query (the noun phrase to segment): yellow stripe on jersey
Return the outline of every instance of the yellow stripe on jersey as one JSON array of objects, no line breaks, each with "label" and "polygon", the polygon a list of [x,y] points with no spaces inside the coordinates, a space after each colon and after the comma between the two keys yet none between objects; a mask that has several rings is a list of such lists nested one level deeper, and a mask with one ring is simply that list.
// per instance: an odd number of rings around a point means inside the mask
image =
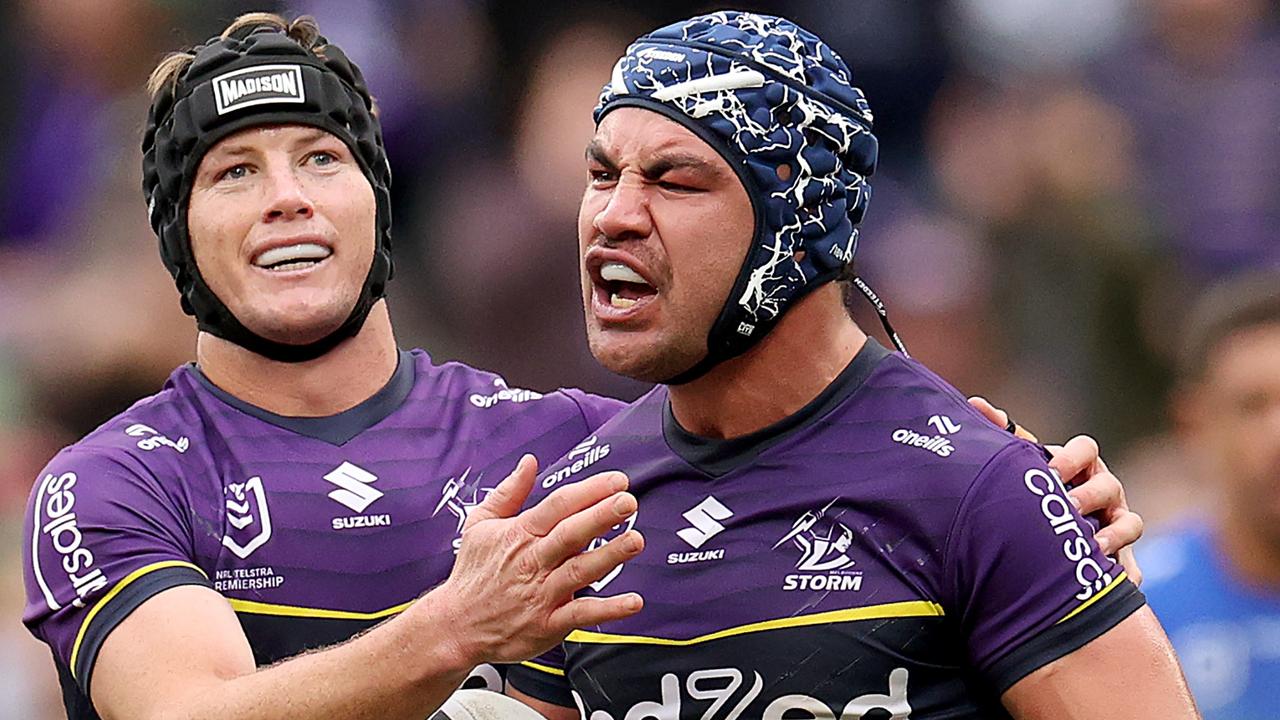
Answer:
[{"label": "yellow stripe on jersey", "polygon": [[1127,577],[1127,573],[1122,571],[1118,576],[1114,577],[1112,581],[1107,586],[1087,600],[1056,623],[1054,624],[1059,624],[1068,620],[1082,612],[1100,599],[1120,584]]},{"label": "yellow stripe on jersey", "polygon": [[521,661],[520,665],[546,673],[562,677],[566,675],[565,670],[529,661]]},{"label": "yellow stripe on jersey", "polygon": [[194,569],[207,579],[207,576],[202,569],[191,563],[182,561],[161,561],[144,566],[128,574],[94,605],[81,624],[74,642],[70,658],[70,668],[74,678],[78,654],[88,627],[103,608],[129,585],[140,578],[152,572],[171,567],[188,567]]},{"label": "yellow stripe on jersey", "polygon": [[580,630],[575,630],[566,638],[566,642],[594,644],[631,644],[677,646],[686,646],[738,635],[787,628],[902,617],[943,617],[943,608],[937,603],[926,601],[907,601],[902,602],[848,609],[763,621],[741,626],[728,628],[689,639],[673,639],[633,635],[606,634]]},{"label": "yellow stripe on jersey", "polygon": [[385,618],[400,613],[411,605],[412,601],[389,608],[372,612],[361,612],[280,605],[230,598],[229,602],[235,611],[251,614],[293,617],[347,620],[375,620]]}]

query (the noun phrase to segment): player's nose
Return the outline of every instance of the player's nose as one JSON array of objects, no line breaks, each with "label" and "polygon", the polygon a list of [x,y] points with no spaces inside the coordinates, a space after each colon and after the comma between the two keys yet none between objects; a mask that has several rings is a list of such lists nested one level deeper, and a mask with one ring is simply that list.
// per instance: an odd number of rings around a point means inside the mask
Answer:
[{"label": "player's nose", "polygon": [[604,207],[593,218],[593,228],[606,238],[616,241],[645,238],[651,234],[653,221],[649,205],[648,196],[643,183],[623,178],[613,188]]},{"label": "player's nose", "polygon": [[311,217],[315,211],[314,205],[298,175],[290,165],[282,163],[268,168],[266,174],[266,203],[263,210],[263,222],[292,219],[300,217]]}]

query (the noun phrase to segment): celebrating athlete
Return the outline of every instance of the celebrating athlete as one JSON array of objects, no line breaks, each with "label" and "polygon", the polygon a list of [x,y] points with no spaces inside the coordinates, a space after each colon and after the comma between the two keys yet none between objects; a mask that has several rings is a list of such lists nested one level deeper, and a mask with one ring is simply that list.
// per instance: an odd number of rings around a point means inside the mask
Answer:
[{"label": "celebrating athlete", "polygon": [[[1163,631],[1121,566],[1099,548],[1091,524],[1072,505],[1043,448],[996,429],[926,367],[869,339],[847,313],[841,283],[861,284],[850,271],[877,153],[870,110],[844,62],[815,36],[782,18],[723,11],[671,25],[637,39],[617,64],[596,110],[597,131],[586,152],[590,177],[578,220],[586,317],[592,354],[612,371],[662,384],[595,431],[596,445],[608,449],[606,466],[628,473],[640,510],[618,530],[643,530],[646,552],[589,586],[586,596],[626,591],[645,595],[645,611],[617,622],[574,631],[559,650],[510,670],[511,692],[552,718],[614,719],[949,718],[1193,718],[1196,712]],[[566,460],[548,467],[536,492],[556,492],[581,471]]]},{"label": "celebrating athlete", "polygon": [[[545,394],[509,389],[494,375],[397,349],[383,296],[392,268],[387,164],[374,105],[357,68],[308,21],[255,13],[238,19],[220,37],[164,60],[151,77],[152,104],[144,145],[144,189],[164,260],[200,330],[196,364],[177,369],[161,392],[141,401],[53,459],[32,488],[24,545],[28,627],[53,649],[69,718],[423,718],[478,665],[474,679],[497,689],[503,683],[492,663],[526,659],[556,644],[565,632],[634,614],[642,601],[633,594],[574,600],[575,589],[604,581],[643,547],[639,534],[625,531],[606,544],[590,541],[633,517],[636,505],[623,477],[612,472],[571,484],[525,512],[517,513],[534,480],[535,462],[521,457],[569,458],[559,472],[577,481],[609,451],[593,433],[622,403],[571,390]],[[1093,463],[1097,448],[1069,443],[1062,461],[1118,514],[1111,528],[1122,545],[1140,532],[1124,509],[1115,479]]]},{"label": "celebrating athlete", "polygon": [[[535,466],[523,453],[550,459],[571,451],[618,403],[572,390],[531,398],[502,392],[500,378],[458,364],[434,365],[422,351],[398,352],[382,294],[391,272],[387,165],[373,104],[357,69],[309,23],[255,14],[233,24],[220,38],[164,61],[152,77],[154,100],[144,145],[145,189],[163,257],[200,329],[196,365],[178,368],[160,393],[141,401],[53,459],[33,488],[27,519],[25,623],[53,649],[69,718],[393,718],[423,720],[481,663],[520,660],[556,643],[571,627],[635,613],[641,600],[628,594],[602,602],[573,599],[573,591],[641,550],[637,534],[582,555],[581,547],[635,510],[623,476],[607,473],[516,516]],[[340,643],[395,615],[361,636],[320,653],[304,651]],[[509,483],[497,482],[521,462]]]}]

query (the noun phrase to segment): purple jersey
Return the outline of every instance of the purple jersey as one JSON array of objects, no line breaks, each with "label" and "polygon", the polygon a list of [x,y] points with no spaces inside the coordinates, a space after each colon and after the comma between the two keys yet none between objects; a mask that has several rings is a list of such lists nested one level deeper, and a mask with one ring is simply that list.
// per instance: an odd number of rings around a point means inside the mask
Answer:
[{"label": "purple jersey", "polygon": [[[327,418],[284,418],[245,404],[214,386],[193,365],[177,369],[161,392],[138,403],[79,442],[59,452],[36,481],[27,510],[24,548],[27,601],[23,622],[53,650],[71,720],[97,717],[88,699],[95,656],[109,632],[146,599],[170,587],[189,584],[209,586],[227,598],[238,615],[259,664],[267,664],[308,649],[339,642],[397,612],[449,575],[463,519],[528,451],[546,463],[566,453],[622,405],[571,389],[547,394],[508,388],[499,377],[455,363],[435,366],[424,352],[403,352],[392,380],[369,401]],[[480,668],[480,677],[498,681],[494,668]]]},{"label": "purple jersey", "polygon": [[1074,512],[1042,449],[1013,437],[988,423],[955,391],[920,365],[869,341],[838,379],[799,413],[749,436],[723,441],[690,436],[672,417],[665,388],[657,388],[597,430],[590,448],[547,469],[537,489],[543,493],[591,472],[614,468],[628,472],[640,509],[628,523],[645,534],[646,551],[592,586],[586,595],[640,591],[646,608],[633,618],[572,633],[560,650],[511,669],[508,679],[518,689],[546,701],[579,708],[589,720],[788,718],[1005,718],[998,696],[1031,671],[1086,644],[1141,606],[1144,599],[1115,563],[1097,551],[1091,526]]}]

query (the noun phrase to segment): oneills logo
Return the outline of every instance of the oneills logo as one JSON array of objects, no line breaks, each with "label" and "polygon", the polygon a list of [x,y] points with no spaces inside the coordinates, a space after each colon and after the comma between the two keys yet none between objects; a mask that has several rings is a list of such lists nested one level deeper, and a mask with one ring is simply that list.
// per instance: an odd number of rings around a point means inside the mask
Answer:
[{"label": "oneills logo", "polygon": [[305,93],[300,65],[263,65],[233,71],[217,77],[212,80],[217,111],[221,115],[243,108],[266,103],[301,103],[305,101]]}]

